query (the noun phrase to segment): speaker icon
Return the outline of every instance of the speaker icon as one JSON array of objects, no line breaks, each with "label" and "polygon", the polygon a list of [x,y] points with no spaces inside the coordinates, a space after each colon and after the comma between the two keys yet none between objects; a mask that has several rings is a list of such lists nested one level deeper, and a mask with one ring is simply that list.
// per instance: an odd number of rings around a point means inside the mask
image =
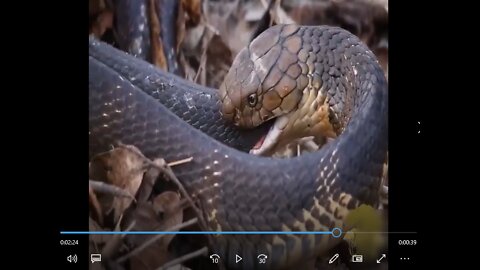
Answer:
[{"label": "speaker icon", "polygon": [[70,263],[77,263],[77,259],[78,259],[76,254],[72,255],[67,256],[67,261]]}]

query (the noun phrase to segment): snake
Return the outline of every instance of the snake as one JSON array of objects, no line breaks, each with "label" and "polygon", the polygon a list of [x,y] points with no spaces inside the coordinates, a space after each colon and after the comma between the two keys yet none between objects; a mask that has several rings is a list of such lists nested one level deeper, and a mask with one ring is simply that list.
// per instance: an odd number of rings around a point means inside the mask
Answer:
[{"label": "snake", "polygon": [[[89,37],[89,156],[109,149],[116,142],[135,145],[147,157],[174,161],[192,157],[191,161],[171,168],[181,183],[199,206],[209,231],[330,231],[337,227],[344,232],[350,230],[345,221],[348,214],[362,205],[378,206],[382,172],[388,147],[388,83],[375,55],[359,38],[346,30],[333,26],[309,26],[290,24],[272,26],[260,34],[239,52],[219,89],[205,87],[166,72],[94,38]],[[340,242],[342,238],[326,234],[237,234],[227,235],[212,235],[212,252],[217,253],[228,269],[285,269],[326,253]],[[300,122],[308,128],[301,136],[317,131],[315,120],[300,120],[312,118],[323,104],[329,107],[327,116],[338,136],[315,151],[289,158],[278,158],[261,155],[261,147],[252,153],[254,147],[266,134],[267,151],[282,135],[282,128]],[[264,264],[258,264],[257,254],[264,254],[269,257]],[[236,255],[243,257],[241,263],[236,263]]]}]

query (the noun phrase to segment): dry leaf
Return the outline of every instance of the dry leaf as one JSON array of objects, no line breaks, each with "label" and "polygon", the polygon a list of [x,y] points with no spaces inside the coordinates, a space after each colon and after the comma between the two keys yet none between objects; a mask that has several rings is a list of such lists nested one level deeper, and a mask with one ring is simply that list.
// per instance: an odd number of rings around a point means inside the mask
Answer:
[{"label": "dry leaf", "polygon": [[131,269],[138,270],[148,270],[155,269],[162,265],[171,259],[170,253],[159,244],[155,243],[145,249],[139,254],[131,258],[130,265]]},{"label": "dry leaf", "polygon": [[193,27],[199,24],[201,17],[202,13],[201,8],[201,1],[199,0],[182,0],[182,9],[186,11],[185,12],[188,17],[188,19],[186,19],[186,23],[187,23],[189,27]]},{"label": "dry leaf", "polygon": [[[89,235],[89,253],[100,253],[104,246],[112,237],[112,235],[100,235],[94,234],[96,235]],[[89,218],[89,231],[104,231],[104,230],[96,221],[91,218]]]},{"label": "dry leaf", "polygon": [[96,195],[91,186],[89,184],[89,196],[90,208],[91,208],[93,212],[94,213],[89,215],[91,216],[93,215],[94,220],[98,222],[102,225],[103,225],[103,215],[101,207]]},{"label": "dry leaf", "polygon": [[149,14],[150,23],[149,25],[150,27],[151,43],[152,63],[156,66],[163,70],[168,71],[167,61],[164,53],[164,49],[163,42],[161,38],[161,34],[160,21],[159,21],[156,9],[156,0],[148,0],[149,10],[148,14]]},{"label": "dry leaf", "polygon": [[251,22],[246,20],[246,15],[248,10],[258,8],[260,4],[255,1],[239,4],[238,1],[231,3],[210,3],[208,14],[209,14],[208,23],[216,29],[225,43],[232,53],[233,57],[237,55],[239,51],[249,43],[253,30],[254,32],[255,25]]},{"label": "dry leaf", "polygon": [[179,65],[178,56],[179,41],[183,40],[184,26],[185,28],[184,18],[182,9],[180,3],[176,0],[149,0],[149,10],[152,45],[152,60],[155,65],[166,71],[183,77],[183,71]]},{"label": "dry leaf", "polygon": [[268,28],[274,25],[274,21],[275,13],[274,5],[275,5],[277,0],[269,0],[268,5],[269,6],[266,6],[260,19],[258,20],[256,28],[252,35],[250,39],[252,41]]},{"label": "dry leaf", "polygon": [[[189,57],[186,70],[187,78],[191,77],[193,75],[193,80],[199,84],[217,88],[219,87],[229,69],[233,60],[232,52],[221,37],[220,35],[215,34],[214,30],[202,25],[188,31],[186,37],[183,52],[184,52],[184,56]],[[194,70],[195,76],[190,72]]]},{"label": "dry leaf", "polygon": [[[153,199],[153,202],[149,202],[139,203],[136,208],[130,219],[136,221],[136,226],[131,230],[136,231],[138,230],[143,231],[155,231],[153,230],[161,231],[182,223],[183,215],[183,210],[180,204],[180,196],[177,192],[169,191],[165,191]],[[150,236],[140,236],[136,235],[128,238],[133,245],[137,245],[144,241],[143,239],[137,241],[137,238],[150,238]],[[165,242],[167,246],[173,236],[167,236],[163,238]]]},{"label": "dry leaf", "polygon": [[[270,15],[272,19],[272,21],[276,24],[292,24],[296,22],[285,12],[281,6],[281,0],[271,0],[273,1],[272,6],[270,10]],[[266,0],[261,0],[262,5],[266,8],[269,6],[269,2]]]},{"label": "dry leaf", "polygon": [[113,223],[117,222],[119,217],[130,205],[142,181],[143,175],[149,166],[149,160],[145,158],[137,148],[133,146],[128,146],[122,145],[112,150],[99,154],[92,158],[90,165],[90,178],[110,184],[121,188],[133,196],[130,198],[118,197],[107,194],[97,194],[98,199],[102,208],[104,215],[113,211]]},{"label": "dry leaf", "polygon": [[113,22],[113,13],[109,10],[104,10],[97,16],[96,17],[91,26],[90,30],[90,34],[93,34],[96,38],[101,38],[107,30],[112,28]]},{"label": "dry leaf", "polygon": [[[138,206],[132,218],[137,222],[134,230],[161,231],[182,223],[183,216],[183,212],[180,206],[180,194],[170,191],[166,191],[154,198],[153,203],[143,203]],[[132,269],[155,269],[171,259],[171,257],[168,251],[168,246],[175,235],[167,235],[156,241],[131,258],[130,262]],[[129,242],[135,246],[139,246],[153,236],[139,236],[137,235],[128,237]]]},{"label": "dry leaf", "polygon": [[273,14],[273,19],[276,24],[294,24],[295,22],[284,10],[281,6],[281,1],[279,0],[277,0],[274,5]]},{"label": "dry leaf", "polygon": [[[120,252],[123,242],[123,241],[126,236],[126,234],[116,234],[111,237],[102,250],[102,256],[106,258],[106,259],[110,259],[114,257]],[[135,221],[131,221],[129,225],[124,231],[131,231],[135,225],[136,223]],[[121,221],[119,221],[115,227],[115,231],[119,232],[122,231],[121,228]]]},{"label": "dry leaf", "polygon": [[89,0],[89,16],[95,16],[95,15],[100,13],[101,12],[106,8],[105,1],[103,0]]},{"label": "dry leaf", "polygon": [[162,159],[157,159],[152,162],[156,165],[155,166],[151,166],[145,173],[141,184],[138,190],[137,195],[137,201],[140,202],[146,202],[150,196],[152,192],[154,185],[160,174],[160,170],[159,168],[165,165],[165,161]]},{"label": "dry leaf", "polygon": [[[160,221],[162,229],[166,229],[182,223],[183,215],[183,211],[180,204],[180,196],[178,193],[171,191],[165,191],[156,197],[153,201],[153,207],[158,217],[162,213],[162,219]],[[167,236],[164,238],[166,243],[170,243],[174,236]]]},{"label": "dry leaf", "polygon": [[[176,72],[176,74],[184,78],[185,74],[183,65],[182,67],[182,63],[180,60],[181,48],[185,37],[186,31],[187,26],[186,13],[182,4],[178,7],[178,10],[175,30],[176,28],[176,37],[174,50],[175,54],[173,57],[175,60],[176,65],[178,65],[178,72]],[[196,25],[199,23],[195,24]]]},{"label": "dry leaf", "polygon": [[194,81],[200,84],[218,88],[231,65],[233,57],[249,40],[249,34],[243,29],[249,29],[248,23],[238,24],[241,20],[239,16],[242,9],[238,3],[222,3],[206,2],[205,18],[197,26],[188,28],[185,34],[182,45],[182,56],[180,60],[184,63],[186,78]]},{"label": "dry leaf", "polygon": [[218,88],[223,81],[233,61],[232,53],[223,40],[220,35],[214,35],[210,41],[206,54],[206,85],[211,87]]},{"label": "dry leaf", "polygon": [[[238,1],[224,3],[226,2],[209,2],[205,13],[207,17],[206,20],[210,28],[216,31],[203,31],[203,37],[202,48],[208,47],[207,55],[203,56],[205,50],[201,50],[202,57],[200,59],[196,58],[196,63],[192,65],[194,70],[196,66],[201,74],[196,74],[197,82],[211,87],[218,88],[231,65],[233,59],[238,53],[243,48],[249,43],[258,27],[258,20],[261,19],[266,9],[260,1],[252,1],[246,2]],[[279,3],[275,2],[272,9],[276,13],[281,13]],[[188,32],[186,40],[197,40],[188,36],[192,32]],[[212,32],[219,32],[214,34]]]},{"label": "dry leaf", "polygon": [[340,0],[335,1],[322,1],[302,4],[292,3],[292,7],[288,13],[298,24],[313,25],[326,25],[339,26],[351,32],[360,38],[372,49],[379,59],[382,67],[388,76],[388,9],[385,8],[385,1],[379,0],[356,0],[352,1]]},{"label": "dry leaf", "polygon": [[184,56],[187,57],[200,57],[198,56],[202,53],[200,50],[202,39],[205,34],[207,30],[207,28],[205,24],[201,24],[197,26],[186,30],[185,36],[183,40],[182,47],[182,51],[184,52]]}]

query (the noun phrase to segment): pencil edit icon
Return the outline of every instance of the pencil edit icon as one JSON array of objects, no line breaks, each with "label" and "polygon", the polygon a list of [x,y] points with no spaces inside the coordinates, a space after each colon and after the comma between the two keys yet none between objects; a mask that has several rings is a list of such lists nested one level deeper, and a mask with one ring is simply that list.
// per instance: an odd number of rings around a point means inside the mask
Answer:
[{"label": "pencil edit icon", "polygon": [[101,262],[101,254],[91,254],[91,263],[97,262]]},{"label": "pencil edit icon", "polygon": [[329,264],[331,264],[337,260],[339,256],[339,254],[338,253],[334,254],[331,258],[330,257]]}]

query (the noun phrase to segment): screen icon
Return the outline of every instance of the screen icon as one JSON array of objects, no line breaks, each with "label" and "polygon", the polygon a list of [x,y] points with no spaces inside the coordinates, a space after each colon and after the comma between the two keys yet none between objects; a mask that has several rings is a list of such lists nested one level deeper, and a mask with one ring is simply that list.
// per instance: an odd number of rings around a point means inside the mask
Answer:
[{"label": "screen icon", "polygon": [[218,254],[212,254],[211,256],[210,254],[210,259],[212,259],[212,263],[218,264],[220,257]]},{"label": "screen icon", "polygon": [[352,262],[363,262],[363,255],[352,255]]},{"label": "screen icon", "polygon": [[382,254],[382,256],[378,259],[375,261],[378,263],[380,263],[382,259],[384,259],[386,256],[386,254]]},{"label": "screen icon", "polygon": [[339,256],[339,254],[338,253],[334,254],[331,258],[330,257],[329,264],[331,264],[337,260]]},{"label": "screen icon", "polygon": [[261,254],[257,256],[258,262],[260,264],[265,264],[266,262],[266,258],[267,260],[268,256],[264,254]]},{"label": "screen icon", "polygon": [[241,257],[237,254],[236,255],[236,260],[235,258],[236,262],[235,260],[236,263],[240,262],[243,258]]},{"label": "screen icon", "polygon": [[97,262],[101,262],[101,254],[91,254],[91,263]]},{"label": "screen icon", "polygon": [[76,254],[72,255],[67,256],[67,261],[70,263],[75,263],[77,262],[77,258],[78,259]]}]

